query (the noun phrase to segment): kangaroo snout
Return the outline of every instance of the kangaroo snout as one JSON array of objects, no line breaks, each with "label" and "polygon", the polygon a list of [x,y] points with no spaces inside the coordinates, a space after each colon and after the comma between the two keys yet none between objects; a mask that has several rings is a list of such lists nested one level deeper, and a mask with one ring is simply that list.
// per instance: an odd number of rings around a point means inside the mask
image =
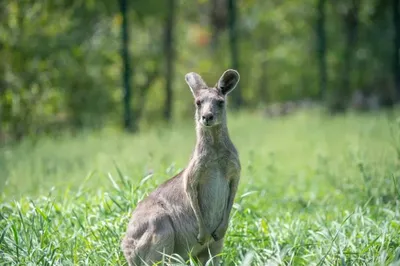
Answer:
[{"label": "kangaroo snout", "polygon": [[214,120],[214,115],[211,113],[206,113],[208,114],[204,114],[202,117],[203,124],[204,122],[207,126],[208,125]]}]

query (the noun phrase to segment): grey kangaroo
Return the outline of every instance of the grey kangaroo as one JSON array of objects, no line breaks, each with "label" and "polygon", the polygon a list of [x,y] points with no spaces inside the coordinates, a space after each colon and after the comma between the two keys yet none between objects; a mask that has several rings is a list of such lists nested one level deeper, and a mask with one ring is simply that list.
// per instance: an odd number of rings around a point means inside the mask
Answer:
[{"label": "grey kangaroo", "polygon": [[217,255],[222,251],[224,237],[228,227],[230,214],[239,183],[241,168],[238,153],[228,134],[226,115],[226,97],[236,86],[240,78],[238,71],[228,69],[224,72],[214,87],[208,87],[199,74],[191,72],[185,75],[185,79],[190,88],[195,99],[196,111],[195,115],[197,139],[195,149],[187,166],[184,170],[161,185],[138,204],[131,217],[126,234],[122,241],[122,248],[129,265],[149,265],[161,261],[165,255],[177,254],[187,261],[189,253],[203,265],[209,260],[216,264],[220,261]]}]

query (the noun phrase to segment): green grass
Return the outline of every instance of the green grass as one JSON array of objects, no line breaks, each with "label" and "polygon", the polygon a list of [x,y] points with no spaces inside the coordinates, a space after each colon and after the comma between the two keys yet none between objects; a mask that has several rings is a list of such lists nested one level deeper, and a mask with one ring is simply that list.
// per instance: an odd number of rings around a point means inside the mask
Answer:
[{"label": "green grass", "polygon": [[[240,153],[243,171],[222,256],[225,265],[400,265],[400,123],[383,113],[363,115],[357,114],[329,117],[313,112],[305,112],[279,119],[267,119],[256,113],[229,114],[229,125],[231,136]],[[192,120],[166,128],[162,126],[135,136],[111,131],[96,133],[83,133],[75,137],[46,138],[35,142],[27,141],[15,146],[4,147],[0,151],[0,183],[1,187],[0,224],[0,265],[125,265],[120,245],[131,211],[146,194],[186,165],[194,144],[195,138]]]}]

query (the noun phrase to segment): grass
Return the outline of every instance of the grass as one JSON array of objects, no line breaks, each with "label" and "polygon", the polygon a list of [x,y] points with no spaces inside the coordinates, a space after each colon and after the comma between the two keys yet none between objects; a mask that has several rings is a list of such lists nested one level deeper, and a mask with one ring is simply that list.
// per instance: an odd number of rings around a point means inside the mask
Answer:
[{"label": "grass", "polygon": [[[277,119],[267,119],[256,113],[229,114],[229,124],[231,136],[240,153],[243,171],[222,256],[225,265],[400,265],[400,123],[384,113],[370,114],[348,114],[344,116],[328,117],[312,111]],[[135,136],[111,131],[43,139],[35,142],[27,141],[15,146],[4,147],[0,151],[0,176],[1,192],[0,219],[0,265],[124,265],[125,261],[120,249],[120,240],[125,231],[130,214],[137,202],[156,186],[186,166],[195,138],[192,120],[169,127],[159,127]]]}]

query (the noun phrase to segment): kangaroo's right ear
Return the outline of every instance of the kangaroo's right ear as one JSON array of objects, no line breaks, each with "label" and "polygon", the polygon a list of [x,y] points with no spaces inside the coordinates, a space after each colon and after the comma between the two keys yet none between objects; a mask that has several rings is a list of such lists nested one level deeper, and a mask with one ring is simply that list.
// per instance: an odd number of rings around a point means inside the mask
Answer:
[{"label": "kangaroo's right ear", "polygon": [[238,83],[240,79],[240,76],[238,72],[237,71],[232,69],[229,69],[225,71],[220,78],[217,84],[217,88],[221,91],[223,95],[226,95],[234,89]]},{"label": "kangaroo's right ear", "polygon": [[194,72],[190,72],[185,75],[185,79],[191,90],[194,96],[196,97],[201,89],[207,89],[207,85],[206,84],[203,80],[200,75]]}]

